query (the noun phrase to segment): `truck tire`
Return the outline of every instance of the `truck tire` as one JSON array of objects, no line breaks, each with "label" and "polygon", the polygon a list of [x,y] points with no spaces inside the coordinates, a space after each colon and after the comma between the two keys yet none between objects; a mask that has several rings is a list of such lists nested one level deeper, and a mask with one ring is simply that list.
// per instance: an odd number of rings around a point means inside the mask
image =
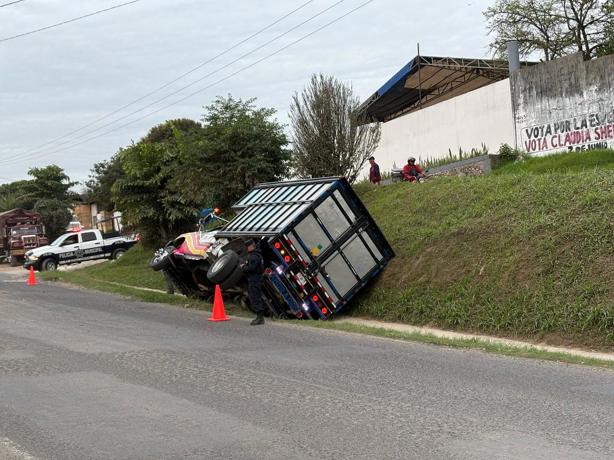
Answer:
[{"label": "truck tire", "polygon": [[168,267],[170,263],[170,252],[166,247],[163,252],[158,254],[158,253],[151,259],[149,263],[149,267],[155,271],[159,271],[164,269]]},{"label": "truck tire", "polygon": [[12,267],[16,267],[21,264],[20,263],[19,258],[16,256],[9,256],[9,262]]},{"label": "truck tire", "polygon": [[41,271],[54,271],[56,270],[58,265],[54,258],[45,258],[40,264]]},{"label": "truck tire", "polygon": [[222,282],[220,286],[222,290],[230,289],[236,286],[242,278],[244,274],[240,266],[238,264],[232,273]]},{"label": "truck tire", "polygon": [[115,249],[112,254],[111,257],[112,260],[116,260],[123,256],[125,254],[126,250],[125,248],[117,248],[119,249]]},{"label": "truck tire", "polygon": [[239,257],[236,252],[229,250],[224,252],[222,256],[218,259],[215,262],[208,270],[207,277],[212,283],[221,285],[224,281],[234,273],[239,263]]}]

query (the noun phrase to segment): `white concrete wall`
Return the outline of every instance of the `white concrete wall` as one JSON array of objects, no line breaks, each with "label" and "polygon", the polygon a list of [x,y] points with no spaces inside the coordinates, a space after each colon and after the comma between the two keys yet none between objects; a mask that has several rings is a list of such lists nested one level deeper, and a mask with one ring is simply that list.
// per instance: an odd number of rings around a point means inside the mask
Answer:
[{"label": "white concrete wall", "polygon": [[513,75],[515,100],[517,105],[516,122],[518,133],[518,148],[537,156],[564,151],[582,151],[606,148],[614,148],[614,54],[584,62],[581,54],[577,54],[524,69]]},{"label": "white concrete wall", "polygon": [[[514,132],[509,79],[506,79],[390,121],[382,124],[382,135],[380,143],[374,155],[382,172],[392,170],[394,163],[398,168],[406,164],[408,156],[413,156],[423,161],[429,158],[440,158],[448,155],[449,149],[458,154],[459,147],[467,152],[474,148],[479,150],[484,143],[491,153],[495,153],[502,143],[514,144]],[[368,177],[368,163],[364,171]]]}]

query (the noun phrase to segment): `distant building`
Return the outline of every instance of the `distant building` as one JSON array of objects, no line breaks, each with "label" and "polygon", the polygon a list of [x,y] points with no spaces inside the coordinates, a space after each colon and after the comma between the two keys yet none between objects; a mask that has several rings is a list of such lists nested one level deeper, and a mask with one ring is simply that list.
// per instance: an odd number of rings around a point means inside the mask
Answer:
[{"label": "distant building", "polygon": [[496,153],[501,144],[505,143],[530,153],[539,155],[560,151],[580,151],[595,148],[614,147],[614,55],[584,62],[579,54],[539,64],[523,63],[521,69],[510,74],[507,60],[494,60],[417,56],[401,69],[360,106],[359,116],[363,123],[383,122],[381,142],[374,154],[383,171],[404,165],[410,155],[422,161],[440,158],[463,151],[482,150]]},{"label": "distant building", "polygon": [[81,224],[81,228],[86,229],[98,228],[105,232],[118,231],[122,230],[121,216],[121,212],[115,211],[113,212],[109,211],[99,210],[98,204],[93,202],[89,202],[86,198],[82,196],[83,203],[76,204],[72,210],[75,219]]}]

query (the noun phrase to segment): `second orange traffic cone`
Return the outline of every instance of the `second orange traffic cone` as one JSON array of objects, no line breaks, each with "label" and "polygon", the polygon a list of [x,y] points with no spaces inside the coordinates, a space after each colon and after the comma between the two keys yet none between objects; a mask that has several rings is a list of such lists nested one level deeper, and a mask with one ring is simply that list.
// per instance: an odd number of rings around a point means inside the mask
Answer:
[{"label": "second orange traffic cone", "polygon": [[207,319],[210,321],[215,321],[213,322],[222,321],[226,321],[231,319],[226,316],[222,295],[220,286],[216,285],[213,305],[212,316]]},{"label": "second orange traffic cone", "polygon": [[29,272],[29,276],[28,280],[27,285],[32,286],[36,285],[37,284],[35,274],[33,267],[34,266],[30,266]]}]

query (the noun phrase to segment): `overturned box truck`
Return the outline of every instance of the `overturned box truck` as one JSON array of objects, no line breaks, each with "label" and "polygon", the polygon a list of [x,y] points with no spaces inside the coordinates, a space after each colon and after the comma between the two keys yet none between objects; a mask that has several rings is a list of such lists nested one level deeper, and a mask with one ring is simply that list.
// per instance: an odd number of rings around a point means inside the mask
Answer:
[{"label": "overturned box truck", "polygon": [[[317,179],[260,184],[255,187],[233,206],[237,216],[230,221],[219,220],[212,211],[206,215],[200,231],[181,235],[156,253],[150,264],[154,270],[164,270],[165,274],[182,293],[192,296],[208,297],[212,295],[215,285],[219,284],[226,295],[241,303],[247,302],[246,284],[240,265],[246,256],[245,239],[250,238],[259,242],[265,263],[265,300],[273,314],[282,317],[325,319],[339,311],[373,278],[378,275],[394,256],[393,250],[361,201],[344,178],[322,178]],[[220,223],[217,228],[211,228],[212,221]]]}]

